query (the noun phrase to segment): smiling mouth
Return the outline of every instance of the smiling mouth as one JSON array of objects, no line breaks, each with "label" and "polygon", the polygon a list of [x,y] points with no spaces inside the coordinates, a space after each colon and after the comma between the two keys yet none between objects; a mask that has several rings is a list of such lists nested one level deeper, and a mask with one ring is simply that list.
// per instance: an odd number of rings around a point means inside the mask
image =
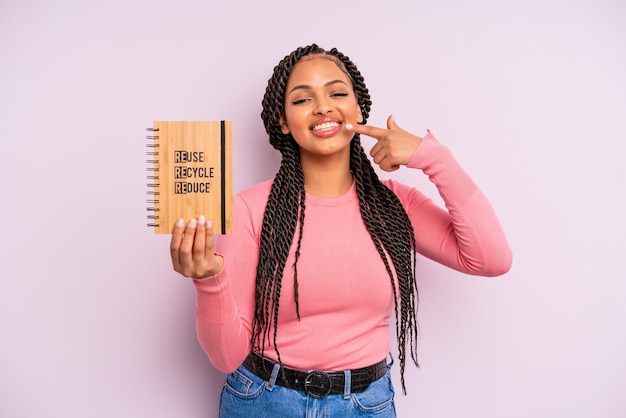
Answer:
[{"label": "smiling mouth", "polygon": [[320,124],[313,127],[312,130],[317,132],[320,131],[328,130],[333,129],[341,125],[337,122],[326,122],[321,124]]}]

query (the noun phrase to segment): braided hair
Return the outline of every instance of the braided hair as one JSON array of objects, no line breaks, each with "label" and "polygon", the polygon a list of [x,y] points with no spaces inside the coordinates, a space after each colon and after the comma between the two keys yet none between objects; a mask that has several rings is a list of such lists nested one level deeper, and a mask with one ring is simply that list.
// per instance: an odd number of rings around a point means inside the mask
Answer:
[{"label": "braided hair", "polygon": [[[299,320],[297,267],[305,217],[305,199],[304,176],[301,165],[299,147],[291,134],[284,134],[281,130],[280,120],[284,113],[286,84],[294,66],[305,57],[314,55],[334,61],[350,78],[365,124],[369,115],[371,104],[370,96],[363,77],[353,62],[335,48],[327,51],[314,44],[297,49],[279,62],[269,80],[262,102],[262,118],[272,146],[282,153],[281,164],[272,184],[262,223],[259,260],[257,268],[255,297],[256,303],[252,334],[252,349],[263,353],[264,341],[272,342],[280,364],[281,360],[277,339],[279,302],[284,269],[292,242],[297,237],[294,268],[294,292],[297,316]],[[415,240],[413,227],[398,197],[380,181],[360,142],[359,134],[355,134],[350,146],[350,166],[355,180],[361,215],[388,273],[393,291],[395,307],[396,326],[403,393],[406,393],[404,375],[407,341],[413,362],[417,365],[417,324],[416,315],[418,298],[415,274]]]}]

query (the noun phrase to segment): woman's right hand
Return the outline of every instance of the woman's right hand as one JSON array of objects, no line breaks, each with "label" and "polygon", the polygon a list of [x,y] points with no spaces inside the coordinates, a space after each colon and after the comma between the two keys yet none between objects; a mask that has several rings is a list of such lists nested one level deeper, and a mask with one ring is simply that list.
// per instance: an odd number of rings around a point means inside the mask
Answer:
[{"label": "woman's right hand", "polygon": [[215,254],[214,247],[214,233],[211,221],[206,221],[204,216],[200,216],[197,220],[193,219],[188,222],[186,227],[183,219],[179,219],[176,223],[173,230],[170,247],[171,258],[174,270],[186,277],[194,278],[198,279],[212,276],[220,272],[223,267],[223,258]]}]

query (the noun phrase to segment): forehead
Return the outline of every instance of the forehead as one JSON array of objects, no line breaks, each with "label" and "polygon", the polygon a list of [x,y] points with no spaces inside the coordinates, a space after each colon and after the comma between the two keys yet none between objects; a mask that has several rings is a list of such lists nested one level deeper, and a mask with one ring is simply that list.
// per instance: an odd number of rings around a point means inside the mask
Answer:
[{"label": "forehead", "polygon": [[287,86],[302,85],[312,86],[321,85],[333,80],[339,80],[343,81],[350,86],[352,86],[351,80],[344,69],[339,66],[339,64],[332,59],[321,55],[315,56],[306,56],[298,62],[294,67],[289,77]]}]

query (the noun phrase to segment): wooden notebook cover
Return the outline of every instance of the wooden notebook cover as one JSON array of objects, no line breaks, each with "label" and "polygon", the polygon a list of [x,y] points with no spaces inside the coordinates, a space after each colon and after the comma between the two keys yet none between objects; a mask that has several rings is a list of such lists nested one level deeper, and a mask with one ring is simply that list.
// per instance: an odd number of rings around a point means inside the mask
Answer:
[{"label": "wooden notebook cover", "polygon": [[232,169],[232,121],[201,121],[197,122],[175,121],[155,121],[149,138],[153,139],[153,143],[148,145],[152,150],[153,159],[148,161],[154,165],[148,170],[152,172],[149,192],[153,207],[148,209],[151,222],[147,225],[153,227],[156,234],[170,234],[176,221],[182,217],[186,222],[202,215],[212,222],[215,233],[227,234],[232,232],[232,202],[233,198]]}]

